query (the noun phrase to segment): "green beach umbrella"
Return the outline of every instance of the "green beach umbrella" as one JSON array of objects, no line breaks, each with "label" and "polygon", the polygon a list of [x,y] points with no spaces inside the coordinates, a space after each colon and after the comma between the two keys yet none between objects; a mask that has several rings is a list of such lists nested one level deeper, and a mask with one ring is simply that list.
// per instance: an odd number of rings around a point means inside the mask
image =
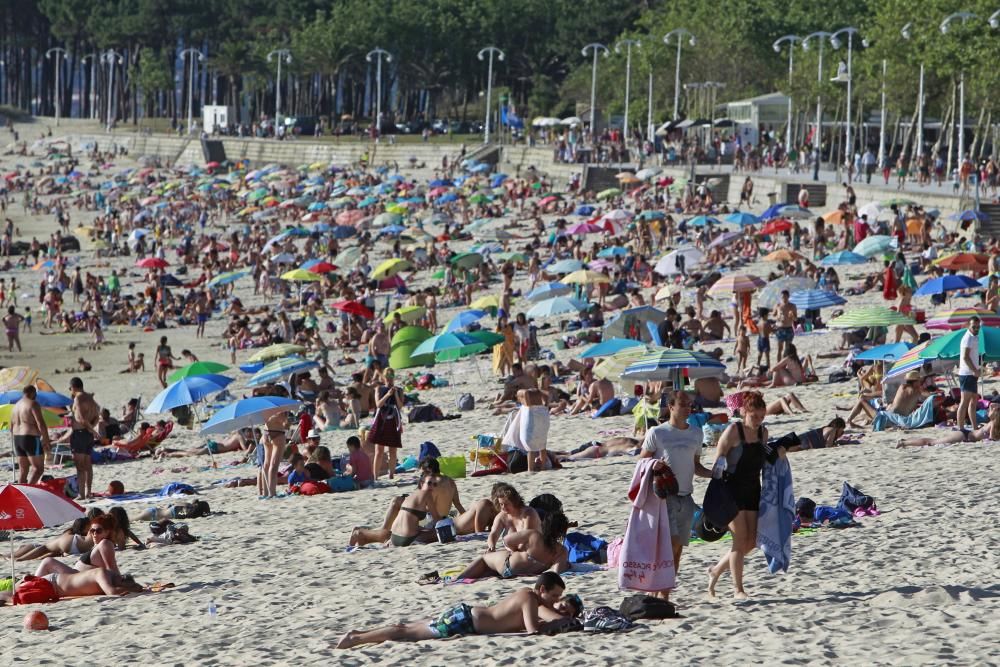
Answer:
[{"label": "green beach umbrella", "polygon": [[832,320],[828,323],[828,327],[835,328],[885,327],[899,325],[911,325],[915,324],[914,320],[890,308],[881,306],[874,306],[852,309],[843,315]]},{"label": "green beach umbrella", "polygon": [[[968,329],[963,328],[936,338],[929,342],[919,353],[919,357],[925,359],[959,359],[961,352],[961,341]],[[994,327],[981,327],[978,335],[979,345],[979,353],[983,361],[1000,361],[1000,328]]]},{"label": "green beach umbrella", "polygon": [[433,336],[433,333],[424,327],[414,326],[407,326],[402,328],[392,337],[391,342],[392,347],[412,342],[418,344]]},{"label": "green beach umbrella", "polygon": [[417,355],[412,354],[420,342],[414,340],[404,342],[393,346],[389,356],[389,364],[391,368],[398,370],[420,366],[432,366],[435,361],[435,356],[433,353]]},{"label": "green beach umbrella", "polygon": [[619,188],[609,188],[598,193],[596,197],[597,201],[601,201],[619,196],[623,193]]},{"label": "green beach umbrella", "polygon": [[468,253],[461,253],[452,257],[449,261],[451,265],[457,268],[469,269],[481,265],[484,260],[483,256],[477,253],[466,252]]},{"label": "green beach umbrella", "polygon": [[221,373],[229,369],[229,367],[221,363],[208,361],[198,361],[178,369],[167,378],[169,383],[173,383],[187,377]]}]

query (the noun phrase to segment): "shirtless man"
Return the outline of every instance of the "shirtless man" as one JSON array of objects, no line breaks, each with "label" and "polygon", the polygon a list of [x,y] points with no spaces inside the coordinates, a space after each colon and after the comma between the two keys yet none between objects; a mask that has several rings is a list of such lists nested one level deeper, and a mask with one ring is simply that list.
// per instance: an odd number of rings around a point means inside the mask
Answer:
[{"label": "shirtless man", "polygon": [[797,317],[797,307],[789,301],[790,295],[789,290],[783,290],[781,294],[781,299],[776,309],[776,316],[777,322],[775,336],[778,342],[777,353],[777,358],[782,360],[785,346],[794,340],[794,331],[795,321]]},{"label": "shirtless man", "polygon": [[52,586],[55,594],[60,598],[86,596],[118,596],[133,592],[141,592],[145,589],[140,585],[129,575],[122,575],[104,568],[95,568],[73,573],[51,573],[43,576]]},{"label": "shirtless man", "polygon": [[709,317],[703,324],[703,331],[701,337],[701,341],[707,341],[720,340],[731,333],[731,329],[728,323],[723,320],[720,310],[712,310]]},{"label": "shirtless man", "polygon": [[382,322],[375,323],[375,333],[368,342],[368,354],[371,359],[378,360],[383,368],[387,367],[389,362],[390,342],[390,338]]},{"label": "shirtless man", "polygon": [[685,312],[687,319],[681,323],[680,327],[688,331],[694,341],[700,340],[702,335],[702,322],[697,318],[695,308],[692,306],[688,306]]},{"label": "shirtless man", "polygon": [[[907,373],[905,377],[905,382],[898,389],[888,410],[902,416],[910,415],[928,396],[922,389],[922,378],[920,372],[915,370]],[[875,420],[876,410],[871,400],[862,395],[857,402],[847,421],[847,425],[853,428],[862,428],[853,420],[861,411],[871,420]]]},{"label": "shirtless man", "polygon": [[77,471],[79,494],[75,500],[82,500],[90,498],[93,479],[92,455],[94,444],[100,437],[96,427],[100,416],[100,408],[90,393],[84,392],[83,381],[78,377],[72,377],[69,388],[72,398],[70,446]]},{"label": "shirtless man", "polygon": [[590,383],[586,397],[586,400],[578,400],[571,410],[570,414],[577,414],[588,408],[597,409],[615,397],[615,392],[614,385],[609,379],[597,379]]},{"label": "shirtless man", "polygon": [[199,295],[195,304],[197,325],[196,334],[196,338],[200,338],[204,337],[205,325],[210,317],[211,311],[210,303],[207,291],[202,291]]},{"label": "shirtless man", "polygon": [[537,389],[537,383],[529,374],[525,372],[521,362],[514,362],[511,367],[511,376],[505,380],[503,392],[499,393],[491,406],[496,408],[501,406],[508,401],[514,400],[519,390]]},{"label": "shirtless man", "polygon": [[50,449],[50,441],[47,427],[44,420],[40,404],[36,401],[37,392],[34,386],[28,385],[23,388],[22,398],[14,405],[11,416],[11,428],[19,472],[19,484],[35,484],[40,480],[44,467],[44,453]]},{"label": "shirtless man", "polygon": [[348,649],[359,645],[392,641],[418,641],[474,634],[479,635],[519,632],[538,633],[546,623],[579,616],[582,611],[582,603],[577,596],[563,596],[566,584],[558,574],[547,572],[540,575],[532,588],[522,588],[504,597],[494,605],[487,607],[461,604],[444,612],[436,619],[427,619],[405,624],[399,624],[362,632],[352,630],[346,633],[337,645],[337,649]]},{"label": "shirtless man", "polygon": [[352,382],[349,388],[353,388],[358,394],[362,412],[357,417],[366,417],[373,412],[374,400],[374,392],[372,387],[363,381],[363,375],[360,371],[351,376]]},{"label": "shirtless man", "polygon": [[7,315],[3,317],[3,324],[8,341],[9,351],[12,352],[16,344],[18,353],[22,351],[19,336],[21,324],[25,318],[16,311],[16,307],[12,305],[8,307]]}]

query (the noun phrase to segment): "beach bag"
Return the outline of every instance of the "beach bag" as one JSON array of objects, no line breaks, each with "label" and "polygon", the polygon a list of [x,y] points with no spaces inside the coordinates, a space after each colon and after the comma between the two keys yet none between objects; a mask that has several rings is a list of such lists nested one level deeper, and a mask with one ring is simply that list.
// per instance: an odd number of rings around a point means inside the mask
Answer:
[{"label": "beach bag", "polygon": [[318,481],[308,480],[299,485],[298,493],[308,496],[329,493],[331,490],[328,484],[322,481]]},{"label": "beach bag", "polygon": [[737,516],[739,509],[727,485],[723,480],[712,478],[709,483],[702,503],[703,514],[715,527],[726,527]]},{"label": "beach bag", "polygon": [[342,492],[353,491],[357,488],[355,482],[352,476],[336,476],[328,479],[326,483],[331,492]]},{"label": "beach bag", "polygon": [[472,394],[466,393],[458,397],[457,402],[457,409],[460,411],[471,411],[475,409],[475,399]]},{"label": "beach bag", "polygon": [[452,479],[457,479],[466,477],[466,460],[464,456],[453,456],[451,457],[442,457],[438,458],[439,467],[442,475],[446,476]]},{"label": "beach bag", "polygon": [[419,462],[429,458],[433,458],[437,459],[441,457],[441,453],[434,443],[426,440],[425,442],[421,443],[418,458]]},{"label": "beach bag", "polygon": [[675,605],[667,600],[647,595],[635,595],[624,598],[618,611],[625,617],[631,621],[638,619],[660,619],[673,618],[677,616]]},{"label": "beach bag", "polygon": [[842,492],[838,507],[852,514],[859,508],[867,510],[876,508],[876,499],[865,494],[845,481],[842,488]]},{"label": "beach bag", "polygon": [[550,415],[547,406],[523,406],[519,409],[520,417],[518,426],[520,433],[520,441],[524,449],[531,452],[540,451],[546,448],[550,423]]},{"label": "beach bag", "polygon": [[424,404],[412,408],[408,417],[410,423],[418,423],[439,421],[443,419],[443,413],[439,408],[431,404]]},{"label": "beach bag", "polygon": [[450,543],[456,541],[456,530],[453,519],[449,517],[447,517],[436,522],[434,529],[439,543]]},{"label": "beach bag", "polygon": [[609,400],[603,404],[593,413],[592,418],[597,418],[619,416],[622,412],[622,400],[616,397]]},{"label": "beach bag", "polygon": [[56,592],[54,587],[47,579],[36,577],[32,575],[27,575],[22,582],[16,585],[12,600],[13,605],[28,604],[46,603],[58,601],[59,597]]}]

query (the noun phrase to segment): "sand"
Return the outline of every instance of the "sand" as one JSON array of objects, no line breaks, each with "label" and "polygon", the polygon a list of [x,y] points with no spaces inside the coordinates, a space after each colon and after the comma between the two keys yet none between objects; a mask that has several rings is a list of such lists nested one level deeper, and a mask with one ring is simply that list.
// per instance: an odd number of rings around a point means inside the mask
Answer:
[{"label": "sand", "polygon": [[[170,581],[177,587],[161,593],[63,601],[45,607],[53,630],[29,635],[19,628],[24,609],[0,609],[0,642],[14,665],[69,664],[292,665],[334,661],[338,664],[641,664],[656,659],[677,663],[768,664],[982,664],[1000,661],[997,637],[1000,590],[996,580],[1000,536],[994,499],[1000,480],[997,445],[977,444],[910,450],[894,449],[898,433],[865,434],[858,446],[791,454],[796,495],[835,505],[845,479],[877,498],[883,514],[855,528],[794,537],[791,569],[786,575],[769,575],[759,550],[748,557],[745,578],[750,601],[733,602],[729,575],[720,580],[717,601],[705,599],[706,570],[727,548],[725,543],[691,545],[684,553],[675,598],[683,618],[649,623],[626,635],[572,634],[553,637],[483,637],[333,650],[343,632],[431,616],[459,602],[488,604],[530,580],[490,580],[459,586],[419,586],[414,582],[423,572],[461,567],[481,552],[482,542],[344,551],[353,525],[378,525],[392,496],[412,487],[412,474],[372,491],[258,501],[254,488],[226,489],[212,485],[223,478],[254,475],[253,467],[226,467],[237,457],[221,454],[214,470],[207,456],[96,467],[95,489],[117,478],[130,490],[147,491],[181,479],[196,486],[216,513],[188,522],[199,543],[119,553],[120,566],[143,582]],[[159,390],[152,368],[142,375],[122,375],[128,342],[135,341],[150,360],[159,335],[168,335],[175,353],[188,347],[204,360],[228,361],[219,337],[225,321],[212,318],[205,339],[195,339],[193,326],[152,333],[112,328],[102,351],[88,351],[86,335],[40,335],[42,317],[35,315],[35,333],[23,336],[23,354],[0,353],[0,364],[36,366],[57,390],[65,391],[68,378],[55,373],[83,355],[96,369],[81,376],[98,401],[117,413],[128,398],[141,393],[147,403]],[[526,498],[545,491],[557,494],[580,530],[610,539],[622,534],[629,507],[625,495],[635,460],[622,457],[566,465],[562,471],[506,477]],[[435,367],[452,384],[421,395],[451,413],[458,395],[471,391],[481,407],[458,420],[406,426],[403,454],[415,454],[420,442],[432,439],[447,456],[467,452],[472,434],[499,431],[503,422],[482,407],[498,388],[485,357]],[[852,384],[817,384],[794,389],[811,414],[767,419],[772,434],[821,426],[852,403]],[[596,421],[585,415],[553,418],[549,448],[570,449],[607,432],[632,428],[628,417]],[[569,590],[581,594],[588,606],[620,604],[614,570],[567,576]],[[9,209],[26,239],[55,229],[51,216],[21,217],[19,200]],[[839,333],[822,333],[796,339],[801,353],[828,351],[839,343]],[[460,480],[461,499],[467,504],[486,496],[497,477]],[[204,441],[194,431],[178,428],[168,445],[189,448]],[[14,274],[36,306],[38,274],[28,271]],[[323,443],[339,454],[348,431],[323,434]],[[55,529],[18,534],[17,539],[37,540],[56,534]],[[125,504],[132,516],[160,501]],[[78,257],[84,269],[94,270],[95,258],[87,252]],[[239,286],[247,305],[255,305],[248,281]],[[881,303],[881,295],[865,295],[850,303]],[[247,377],[239,372],[231,390],[239,394]],[[749,270],[764,275],[771,266],[758,263]],[[696,480],[695,498],[702,498],[705,480]],[[147,525],[136,522],[133,531],[145,538]],[[219,611],[213,620],[206,611],[211,600]],[[18,565],[18,574],[31,572],[33,563]],[[541,343],[551,349],[554,337],[547,333]],[[566,350],[556,355],[563,360],[580,350]],[[444,311],[438,320],[445,323],[455,312]]]}]

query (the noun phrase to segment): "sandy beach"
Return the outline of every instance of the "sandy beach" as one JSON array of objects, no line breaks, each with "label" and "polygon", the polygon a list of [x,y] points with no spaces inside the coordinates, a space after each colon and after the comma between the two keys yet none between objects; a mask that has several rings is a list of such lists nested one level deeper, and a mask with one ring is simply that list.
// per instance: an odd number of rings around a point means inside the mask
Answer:
[{"label": "sandy beach", "polygon": [[[391,643],[339,652],[332,647],[346,631],[429,617],[460,602],[485,605],[531,581],[494,579],[459,585],[417,585],[421,573],[462,568],[483,550],[482,540],[399,548],[346,549],[353,526],[379,526],[392,496],[413,490],[414,473],[380,481],[375,490],[259,501],[254,487],[221,488],[220,480],[256,475],[237,455],[199,456],[96,466],[94,489],[103,490],[111,480],[121,480],[128,491],[154,492],[173,480],[192,484],[212,508],[212,515],[187,522],[198,543],[120,552],[119,564],[143,583],[172,582],[176,586],[159,593],[65,600],[44,607],[53,629],[45,634],[21,631],[24,608],[0,608],[0,642],[12,665],[79,664],[205,665],[380,664],[647,664],[656,659],[683,664],[963,665],[1000,663],[999,622],[1000,513],[992,503],[1000,484],[998,443],[963,444],[915,449],[895,449],[900,433],[864,431],[855,445],[789,454],[796,495],[835,505],[845,480],[877,498],[882,515],[861,519],[861,528],[825,529],[793,537],[793,557],[788,574],[770,575],[758,550],[748,556],[745,577],[749,601],[733,602],[730,578],[721,579],[718,600],[706,599],[706,570],[728,547],[726,542],[692,544],[684,554],[674,594],[682,618],[649,622],[626,634],[569,633],[550,637],[477,636],[412,644]],[[228,363],[223,315],[213,316],[200,340],[191,326],[144,333],[134,327],[110,327],[102,350],[89,350],[89,335],[48,333],[38,306],[39,273],[29,269],[2,272],[17,279],[19,310],[34,309],[33,332],[22,335],[23,353],[0,352],[0,366],[33,366],[58,391],[66,393],[71,374],[62,373],[82,355],[94,369],[79,375],[100,404],[117,415],[128,398],[142,394],[144,405],[160,391],[152,361],[158,336],[167,335],[176,356],[187,347],[201,359]],[[541,493],[556,493],[578,530],[610,540],[623,534],[630,507],[626,495],[636,460],[624,457],[566,464],[562,470],[502,477],[528,498]],[[486,355],[436,365],[432,372],[451,384],[421,392],[421,398],[455,414],[457,396],[470,392],[478,407],[455,420],[405,425],[402,455],[416,455],[420,442],[432,440],[445,455],[466,455],[476,434],[499,433],[505,420],[485,407],[500,388]],[[816,360],[820,382],[793,388],[810,413],[766,419],[773,436],[822,426],[854,404],[855,383],[827,384],[828,367],[840,367],[843,358]],[[596,420],[584,415],[553,417],[548,448],[563,451],[608,435],[632,433],[631,416]],[[623,597],[613,569],[566,575],[567,591],[580,594],[587,606],[618,606]],[[107,276],[112,268],[127,271],[122,290],[133,292],[142,275],[131,257],[100,260],[87,250],[72,254],[73,266]],[[20,240],[44,239],[57,228],[53,215],[24,215],[18,194],[6,212],[21,232]],[[823,330],[795,338],[801,355],[829,352],[840,344],[840,331]],[[498,476],[458,480],[464,504],[486,497]],[[130,341],[146,354],[146,373],[121,375]],[[166,444],[180,449],[205,443],[197,431],[177,426]],[[540,332],[540,343],[565,362],[582,348],[556,350],[557,325]],[[349,429],[323,433],[322,442],[336,455],[344,453]],[[235,291],[247,307],[269,305],[246,280]],[[848,306],[887,305],[878,291],[851,298]],[[855,285],[872,266],[839,271],[843,287]],[[44,540],[58,530],[18,532],[16,542]],[[242,396],[248,376],[234,368],[230,393]],[[155,499],[124,503],[130,515],[170,499]],[[757,261],[743,270],[764,277],[775,265]],[[94,214],[73,210],[72,225],[87,224]],[[0,171],[31,161],[2,156]],[[416,288],[434,284],[425,270],[412,283]],[[437,315],[442,325],[461,309],[449,307]],[[706,480],[696,479],[694,497],[701,501]],[[520,270],[514,288],[526,289],[528,275]],[[18,563],[18,576],[31,572],[37,563]],[[991,377],[980,384],[984,395],[998,386]],[[705,304],[728,313],[728,299]],[[133,531],[145,538],[147,523],[133,522]],[[915,305],[933,313],[930,303],[916,298]],[[788,391],[764,389],[767,400]],[[972,305],[972,299],[955,299],[952,306]],[[730,358],[733,342],[718,343]],[[424,181],[432,174],[403,170]],[[36,136],[38,126],[28,126],[22,134]],[[136,166],[126,158],[115,167]],[[687,291],[681,306],[694,303]],[[240,363],[253,352],[240,351]]]}]

